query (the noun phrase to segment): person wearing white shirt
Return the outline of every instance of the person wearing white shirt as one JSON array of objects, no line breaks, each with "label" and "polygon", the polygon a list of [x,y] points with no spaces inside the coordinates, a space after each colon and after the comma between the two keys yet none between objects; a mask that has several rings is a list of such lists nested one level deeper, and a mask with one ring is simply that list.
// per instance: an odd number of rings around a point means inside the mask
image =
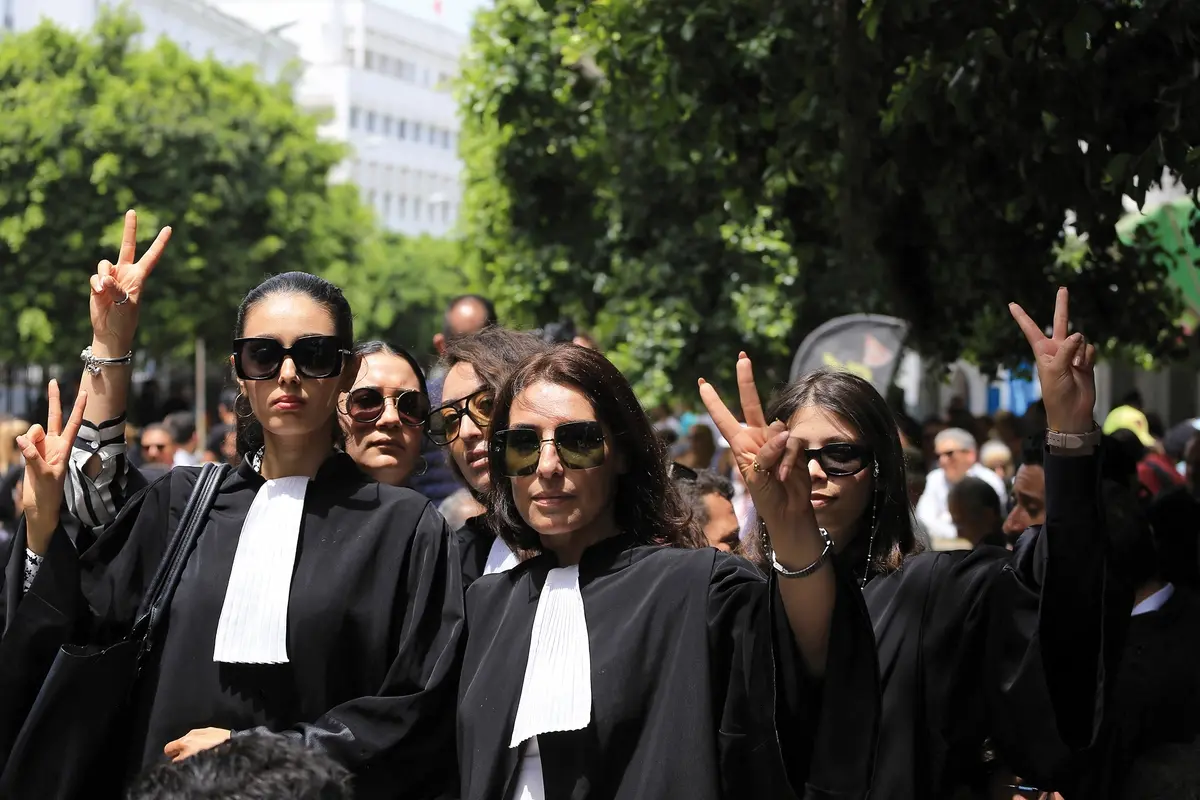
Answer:
[{"label": "person wearing white shirt", "polygon": [[978,463],[976,439],[968,432],[957,427],[941,431],[934,440],[939,467],[928,475],[925,490],[916,506],[916,516],[924,530],[934,539],[955,539],[958,534],[949,512],[948,501],[950,488],[968,476],[978,478],[989,484],[999,495],[1002,513],[1007,504],[1007,488],[1001,478],[994,472]]}]

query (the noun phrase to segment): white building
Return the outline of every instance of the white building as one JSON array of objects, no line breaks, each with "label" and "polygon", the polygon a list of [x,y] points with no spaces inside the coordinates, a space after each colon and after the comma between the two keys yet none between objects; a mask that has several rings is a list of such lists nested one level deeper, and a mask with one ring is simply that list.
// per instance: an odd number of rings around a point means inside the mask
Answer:
[{"label": "white building", "polygon": [[267,81],[277,81],[289,66],[299,62],[299,47],[272,31],[258,29],[200,0],[128,0],[125,4],[108,0],[0,0],[0,23],[5,31],[18,32],[33,28],[44,18],[68,29],[78,31],[92,27],[103,7],[124,5],[141,18],[145,29],[141,37],[143,44],[151,44],[164,35],[198,59],[209,55],[230,65],[256,64]]},{"label": "white building", "polygon": [[334,178],[354,181],[385,228],[407,234],[447,235],[456,222],[461,196],[461,163],[457,156],[459,124],[450,82],[457,76],[460,55],[466,43],[466,36],[423,15],[401,10],[401,0],[216,0],[224,10],[262,29],[276,29],[297,44],[308,67],[296,90],[299,103],[330,115],[322,134],[350,143],[354,154]]}]

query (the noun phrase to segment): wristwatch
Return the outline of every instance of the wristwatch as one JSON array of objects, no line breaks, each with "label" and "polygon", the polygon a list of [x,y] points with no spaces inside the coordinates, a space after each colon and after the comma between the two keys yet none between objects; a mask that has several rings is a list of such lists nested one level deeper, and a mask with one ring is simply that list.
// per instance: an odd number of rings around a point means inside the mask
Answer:
[{"label": "wristwatch", "polygon": [[1064,433],[1047,429],[1046,434],[1046,442],[1049,447],[1059,450],[1072,451],[1087,449],[1093,449],[1100,444],[1102,437],[1102,431],[1094,425],[1093,430],[1085,434]]}]

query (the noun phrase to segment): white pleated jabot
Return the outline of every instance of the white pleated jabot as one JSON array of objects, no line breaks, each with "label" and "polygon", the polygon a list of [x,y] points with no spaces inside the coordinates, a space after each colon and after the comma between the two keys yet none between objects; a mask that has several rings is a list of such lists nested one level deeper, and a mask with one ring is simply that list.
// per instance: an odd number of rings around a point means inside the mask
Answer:
[{"label": "white pleated jabot", "polygon": [[290,590],[309,479],[305,477],[287,477],[266,481],[256,494],[242,528],[217,629],[213,659],[220,663],[275,664],[287,663],[287,621]]},{"label": "white pleated jabot", "polygon": [[516,747],[531,737],[546,733],[583,729],[590,723],[592,703],[590,645],[579,580],[578,565],[550,570],[539,598],[534,620],[524,680],[516,715],[510,747]]},{"label": "white pleated jabot", "polygon": [[486,560],[483,575],[506,572],[516,566],[520,562],[517,556],[500,537],[496,537],[493,541]]}]

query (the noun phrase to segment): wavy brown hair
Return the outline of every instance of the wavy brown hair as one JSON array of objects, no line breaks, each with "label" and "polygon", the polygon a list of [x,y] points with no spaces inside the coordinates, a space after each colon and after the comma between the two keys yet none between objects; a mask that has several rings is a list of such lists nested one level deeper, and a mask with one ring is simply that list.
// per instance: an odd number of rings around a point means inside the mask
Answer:
[{"label": "wavy brown hair", "polygon": [[[627,380],[616,367],[597,351],[565,343],[527,360],[511,375],[497,395],[492,422],[493,432],[507,429],[513,402],[525,389],[543,382],[577,389],[588,399],[597,417],[611,433],[610,447],[623,457],[627,472],[619,476],[613,503],[617,526],[642,544],[694,547],[697,541],[691,515],[669,475],[666,451]],[[489,454],[492,479],[488,521],[495,532],[512,548],[533,554],[542,550],[539,535],[522,518],[513,499],[511,479],[504,475],[503,452],[494,447]]]},{"label": "wavy brown hair", "polygon": [[[787,423],[800,408],[815,407],[836,414],[851,424],[859,433],[879,467],[878,477],[873,479],[871,508],[864,514],[854,538],[845,548],[840,557],[861,577],[865,566],[868,575],[884,574],[898,570],[905,558],[922,550],[912,526],[911,508],[908,502],[904,454],[895,417],[884,399],[871,383],[852,373],[830,370],[816,370],[802,376],[784,388],[767,408],[767,421],[781,420]],[[875,539],[871,548],[872,523],[874,523]]]}]

